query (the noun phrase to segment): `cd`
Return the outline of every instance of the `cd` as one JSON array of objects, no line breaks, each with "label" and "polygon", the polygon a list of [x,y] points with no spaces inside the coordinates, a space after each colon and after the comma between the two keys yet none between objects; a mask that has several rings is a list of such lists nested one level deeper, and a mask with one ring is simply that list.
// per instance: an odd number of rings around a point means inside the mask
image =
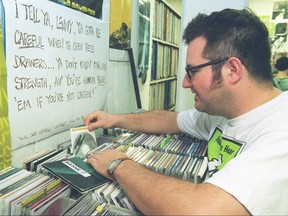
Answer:
[{"label": "cd", "polygon": [[89,152],[97,147],[97,145],[94,138],[91,134],[84,132],[80,134],[79,134],[76,140],[82,139],[81,140],[79,144],[80,145],[76,145],[74,150],[74,155],[81,158],[85,158],[88,152]]}]

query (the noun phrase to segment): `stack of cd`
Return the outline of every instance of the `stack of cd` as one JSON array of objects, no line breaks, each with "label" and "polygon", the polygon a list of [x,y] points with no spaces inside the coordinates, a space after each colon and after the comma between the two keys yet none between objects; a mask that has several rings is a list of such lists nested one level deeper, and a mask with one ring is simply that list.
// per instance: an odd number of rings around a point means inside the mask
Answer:
[{"label": "stack of cd", "polygon": [[145,166],[150,169],[160,173],[180,178],[191,181],[195,183],[199,183],[203,181],[207,172],[208,164],[208,160],[206,156],[207,152],[207,142],[185,134],[170,136],[172,135],[159,135],[143,133],[126,132],[116,138],[113,143],[106,143],[102,146],[99,146],[96,150],[100,151],[111,148],[115,148],[123,152],[133,160]]},{"label": "stack of cd", "polygon": [[63,198],[69,198],[70,196],[71,188],[59,179],[58,180],[44,175],[40,173],[31,172],[24,169],[10,167],[0,172],[0,215],[42,215],[47,208],[49,206],[57,200]]},{"label": "stack of cd", "polygon": [[104,201],[94,193],[93,192],[89,192],[89,193],[84,194],[74,202],[75,203],[60,215],[113,215],[138,215],[138,212],[126,209],[116,206]]},{"label": "stack of cd", "polygon": [[123,145],[132,144],[132,146],[142,146],[143,148],[150,149],[157,151],[161,151],[189,156],[200,157],[205,157],[207,150],[207,141],[201,140],[192,136],[184,134],[171,136],[172,135],[160,135],[141,133],[137,133],[127,132],[118,137],[114,142],[118,143]]}]

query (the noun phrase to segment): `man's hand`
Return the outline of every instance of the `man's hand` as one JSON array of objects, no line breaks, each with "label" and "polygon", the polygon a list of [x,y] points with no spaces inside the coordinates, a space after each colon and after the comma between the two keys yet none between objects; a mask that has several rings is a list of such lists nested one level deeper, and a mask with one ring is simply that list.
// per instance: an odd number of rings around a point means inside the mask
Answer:
[{"label": "man's hand", "polygon": [[97,172],[106,177],[112,180],[114,179],[107,173],[107,169],[108,165],[112,160],[120,158],[124,158],[127,157],[126,154],[123,153],[118,151],[119,150],[111,149],[113,150],[96,151],[92,152],[88,157],[87,161],[86,162],[90,164]]},{"label": "man's hand", "polygon": [[90,131],[94,130],[98,128],[105,128],[103,129],[113,128],[114,124],[114,120],[116,115],[111,114],[101,111],[96,111],[92,113],[85,117],[84,118],[84,123],[87,127],[88,125],[88,130]]}]

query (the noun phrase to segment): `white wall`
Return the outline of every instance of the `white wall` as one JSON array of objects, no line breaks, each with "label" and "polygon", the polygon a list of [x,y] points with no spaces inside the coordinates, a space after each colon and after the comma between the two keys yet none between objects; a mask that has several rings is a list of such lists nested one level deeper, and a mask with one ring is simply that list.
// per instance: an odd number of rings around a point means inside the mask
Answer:
[{"label": "white wall", "polygon": [[250,0],[249,3],[249,8],[250,8],[259,16],[268,15],[272,14],[273,0],[264,0],[266,1],[260,0]]}]

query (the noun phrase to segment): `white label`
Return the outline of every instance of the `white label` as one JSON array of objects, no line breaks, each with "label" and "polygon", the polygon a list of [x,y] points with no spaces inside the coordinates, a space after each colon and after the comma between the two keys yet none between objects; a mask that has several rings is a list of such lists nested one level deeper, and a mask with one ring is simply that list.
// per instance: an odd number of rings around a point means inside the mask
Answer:
[{"label": "white label", "polygon": [[70,168],[78,173],[84,177],[90,177],[91,175],[87,172],[76,165],[69,161],[63,161],[64,164]]}]

